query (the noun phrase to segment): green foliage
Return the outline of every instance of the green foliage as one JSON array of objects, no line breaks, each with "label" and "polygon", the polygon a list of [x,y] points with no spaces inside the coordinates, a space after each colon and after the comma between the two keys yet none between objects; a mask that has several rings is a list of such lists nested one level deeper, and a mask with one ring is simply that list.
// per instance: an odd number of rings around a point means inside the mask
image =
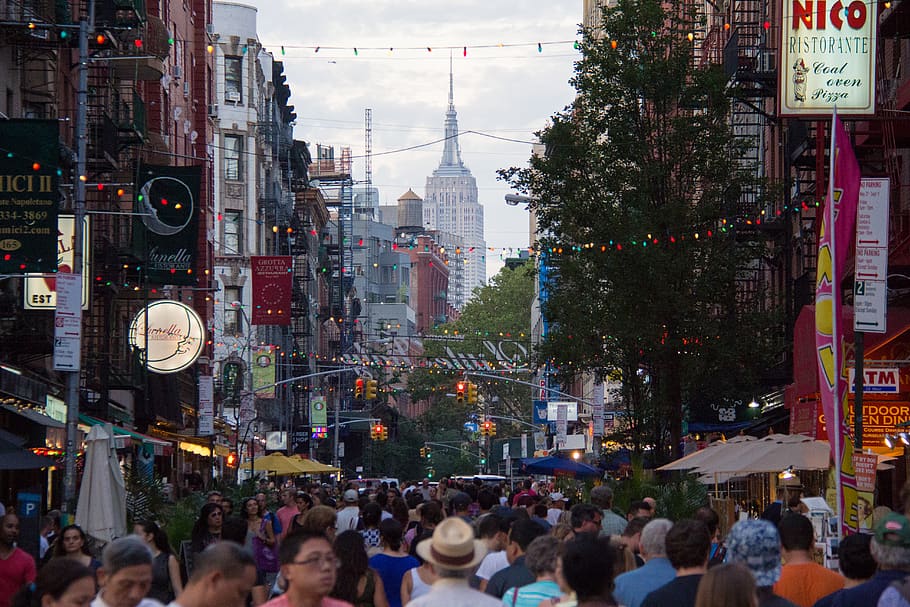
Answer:
[{"label": "green foliage", "polygon": [[[190,495],[168,505],[163,509],[161,521],[162,527],[166,533],[172,547],[178,548],[182,541],[190,539],[193,526],[198,517],[204,502],[204,493]],[[233,503],[237,504],[236,498]]]},{"label": "green foliage", "polygon": [[126,470],[125,478],[127,515],[127,524],[130,531],[134,524],[148,520],[157,521],[164,508],[166,502],[165,498],[164,485],[160,478],[144,474],[135,466],[128,466]]},{"label": "green foliage", "polygon": [[549,322],[549,334],[537,353],[539,363],[550,362],[561,380],[569,381],[586,372],[601,377],[618,370],[622,383],[622,402],[629,414],[626,439],[637,453],[652,444],[661,457],[668,457],[679,443],[684,409],[707,410],[748,398],[779,344],[776,320],[764,311],[767,293],[741,289],[751,261],[761,256],[761,243],[738,236],[726,218],[736,215],[740,192],[757,184],[754,169],[742,162],[743,144],[733,136],[726,78],[719,66],[702,66],[693,55],[693,45],[686,37],[698,24],[698,16],[677,5],[650,0],[622,0],[603,13],[603,37],[586,32],[573,82],[579,94],[570,109],[552,116],[551,126],[539,134],[547,154],[532,157],[530,167],[504,170],[499,173],[515,189],[531,196],[541,234],[541,262],[548,268],[547,299],[542,311]]}]

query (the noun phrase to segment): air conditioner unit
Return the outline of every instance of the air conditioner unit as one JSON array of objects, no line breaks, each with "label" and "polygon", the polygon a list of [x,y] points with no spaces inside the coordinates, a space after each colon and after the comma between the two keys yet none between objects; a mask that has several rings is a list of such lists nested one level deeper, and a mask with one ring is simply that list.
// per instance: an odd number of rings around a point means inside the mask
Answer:
[{"label": "air conditioner unit", "polygon": [[182,76],[182,66],[178,65],[174,65],[173,68],[173,77],[176,78],[181,78]]},{"label": "air conditioner unit", "polygon": [[184,97],[188,97],[190,93],[190,84],[188,81],[184,81],[183,86],[183,91]]},{"label": "air conditioner unit", "polygon": [[210,23],[206,24],[206,33],[211,36],[215,34],[215,30],[214,25],[213,23]]},{"label": "air conditioner unit", "polygon": [[230,102],[239,103],[241,99],[241,96],[239,92],[226,92],[225,99]]},{"label": "air conditioner unit", "polygon": [[210,105],[208,109],[208,113],[209,117],[213,118],[217,118],[218,116],[219,106],[216,104],[212,104],[214,105]]}]

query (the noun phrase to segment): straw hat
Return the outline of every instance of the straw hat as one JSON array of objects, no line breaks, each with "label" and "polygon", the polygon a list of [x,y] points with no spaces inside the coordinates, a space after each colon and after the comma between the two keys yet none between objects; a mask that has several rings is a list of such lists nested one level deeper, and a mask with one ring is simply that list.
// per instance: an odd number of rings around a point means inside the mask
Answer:
[{"label": "straw hat", "polygon": [[418,544],[416,550],[420,557],[436,566],[447,569],[456,570],[470,569],[478,565],[487,553],[487,548],[483,541],[474,539],[474,530],[465,521],[457,517],[451,517],[444,520],[436,526],[430,541],[424,541]]}]

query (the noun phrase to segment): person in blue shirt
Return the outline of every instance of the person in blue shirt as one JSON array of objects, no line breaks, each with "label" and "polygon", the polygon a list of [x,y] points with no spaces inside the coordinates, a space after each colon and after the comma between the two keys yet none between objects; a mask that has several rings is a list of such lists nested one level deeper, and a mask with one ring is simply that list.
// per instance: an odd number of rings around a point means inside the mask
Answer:
[{"label": "person in blue shirt", "polygon": [[619,575],[615,580],[614,597],[618,603],[627,607],[639,607],[648,594],[673,580],[676,576],[676,572],[666,555],[666,548],[665,543],[667,532],[672,528],[673,524],[669,519],[660,518],[653,520],[646,524],[642,531],[639,544],[640,548],[640,553],[645,562],[642,567]]}]

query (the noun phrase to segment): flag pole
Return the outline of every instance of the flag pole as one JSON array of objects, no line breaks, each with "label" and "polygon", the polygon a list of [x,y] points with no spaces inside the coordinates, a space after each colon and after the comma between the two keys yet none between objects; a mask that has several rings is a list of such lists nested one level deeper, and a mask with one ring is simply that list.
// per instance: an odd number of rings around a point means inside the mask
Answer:
[{"label": "flag pole", "polygon": [[[846,515],[843,511],[843,491],[841,473],[842,404],[840,400],[841,362],[841,353],[842,341],[838,330],[840,305],[832,305],[832,334],[834,345],[832,353],[834,404],[834,419],[826,422],[829,439],[834,441],[835,485],[836,502],[838,515],[838,538],[842,538],[842,531]],[[836,203],[834,193],[836,159],[837,113],[835,105],[832,116],[829,158],[829,169],[827,221],[830,235],[832,285],[832,297],[840,300],[840,289],[836,250]]]}]

